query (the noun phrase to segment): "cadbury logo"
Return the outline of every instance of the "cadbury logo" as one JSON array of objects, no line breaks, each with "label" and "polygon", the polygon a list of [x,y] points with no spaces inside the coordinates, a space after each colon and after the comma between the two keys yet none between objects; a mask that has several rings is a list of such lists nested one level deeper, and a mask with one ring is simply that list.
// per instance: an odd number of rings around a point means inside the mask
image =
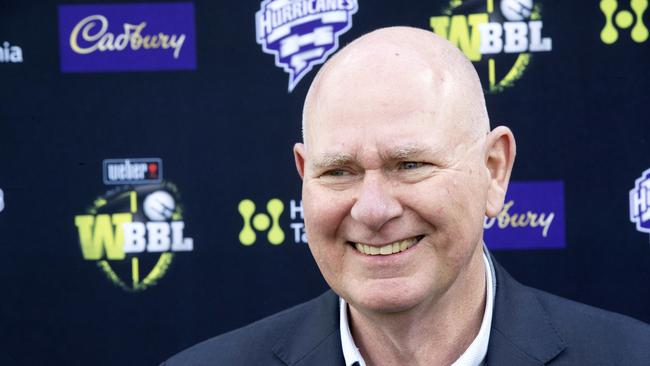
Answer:
[{"label": "cadbury logo", "polygon": [[510,210],[515,204],[515,200],[510,200],[504,204],[502,211],[495,217],[484,219],[484,229],[490,229],[496,224],[498,228],[502,229],[511,228],[535,228],[539,227],[542,231],[542,236],[546,238],[553,221],[555,214],[554,212],[546,213],[528,211],[519,213],[511,213]]},{"label": "cadbury logo", "polygon": [[59,6],[59,32],[61,72],[106,72],[184,70],[196,70],[196,44],[193,3],[148,3],[122,4],[80,4]]},{"label": "cadbury logo", "polygon": [[[122,51],[128,48],[134,51],[142,49],[172,49],[174,59],[178,58],[186,38],[186,34],[167,34],[160,32],[156,34],[146,35],[142,34],[148,22],[142,22],[138,24],[123,23],[123,33],[115,34],[108,31],[109,21],[105,16],[96,14],[97,15],[91,15],[81,20],[73,29],[70,35],[69,41],[71,49],[78,54],[89,54],[97,51],[101,52],[110,51]],[[81,41],[88,44],[83,46]]]}]

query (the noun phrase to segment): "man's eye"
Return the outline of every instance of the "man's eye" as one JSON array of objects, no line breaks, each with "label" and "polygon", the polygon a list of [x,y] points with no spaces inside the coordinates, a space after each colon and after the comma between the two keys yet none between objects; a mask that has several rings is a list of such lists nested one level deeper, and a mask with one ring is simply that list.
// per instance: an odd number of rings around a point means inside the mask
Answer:
[{"label": "man's eye", "polygon": [[408,170],[411,169],[416,169],[421,167],[425,164],[418,162],[401,162],[399,168],[402,169]]},{"label": "man's eye", "polygon": [[336,177],[344,176],[348,173],[344,170],[340,169],[335,169],[337,170],[331,170],[324,173],[323,176]]}]

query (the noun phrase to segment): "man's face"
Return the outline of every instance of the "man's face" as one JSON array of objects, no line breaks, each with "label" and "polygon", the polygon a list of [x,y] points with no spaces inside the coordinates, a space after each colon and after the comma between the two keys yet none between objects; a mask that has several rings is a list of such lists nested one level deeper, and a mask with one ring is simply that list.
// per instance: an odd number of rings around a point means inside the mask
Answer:
[{"label": "man's face", "polygon": [[298,143],[295,152],[299,169],[303,176],[303,203],[309,247],[325,279],[335,291],[358,309],[385,312],[403,311],[440,299],[458,278],[463,278],[469,260],[481,250],[483,220],[486,210],[486,194],[489,182],[481,136],[458,126],[466,126],[462,98],[442,87],[431,87],[426,76],[410,80],[380,83],[357,90],[345,87],[319,97],[317,107],[311,110],[304,146]]}]

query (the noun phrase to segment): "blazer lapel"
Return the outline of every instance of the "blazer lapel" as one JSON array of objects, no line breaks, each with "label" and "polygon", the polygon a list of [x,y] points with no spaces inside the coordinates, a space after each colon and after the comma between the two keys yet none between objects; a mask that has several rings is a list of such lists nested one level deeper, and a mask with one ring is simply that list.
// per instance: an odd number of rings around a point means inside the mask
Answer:
[{"label": "blazer lapel", "polygon": [[339,327],[338,296],[330,290],[317,298],[307,315],[297,319],[288,327],[285,336],[277,341],[273,347],[274,354],[285,364],[291,366],[321,366],[344,365]]},{"label": "blazer lapel", "polygon": [[487,365],[544,365],[549,362],[565,349],[566,345],[555,328],[548,314],[538,300],[533,290],[518,283],[493,259],[497,280],[497,287],[494,310],[487,357]]}]

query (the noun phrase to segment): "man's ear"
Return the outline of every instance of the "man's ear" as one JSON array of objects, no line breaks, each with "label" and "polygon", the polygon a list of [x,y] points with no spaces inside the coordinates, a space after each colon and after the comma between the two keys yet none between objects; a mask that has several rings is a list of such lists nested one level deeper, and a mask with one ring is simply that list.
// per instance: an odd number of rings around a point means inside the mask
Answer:
[{"label": "man's ear", "polygon": [[303,143],[296,143],[294,146],[293,150],[294,154],[295,162],[298,173],[302,179],[304,178],[304,174],[305,154],[305,147]]},{"label": "man's ear", "polygon": [[489,175],[489,185],[487,195],[486,215],[490,217],[495,217],[502,209],[516,153],[516,145],[514,137],[510,129],[504,126],[499,126],[490,132],[487,137],[486,146],[486,153],[485,160]]}]

